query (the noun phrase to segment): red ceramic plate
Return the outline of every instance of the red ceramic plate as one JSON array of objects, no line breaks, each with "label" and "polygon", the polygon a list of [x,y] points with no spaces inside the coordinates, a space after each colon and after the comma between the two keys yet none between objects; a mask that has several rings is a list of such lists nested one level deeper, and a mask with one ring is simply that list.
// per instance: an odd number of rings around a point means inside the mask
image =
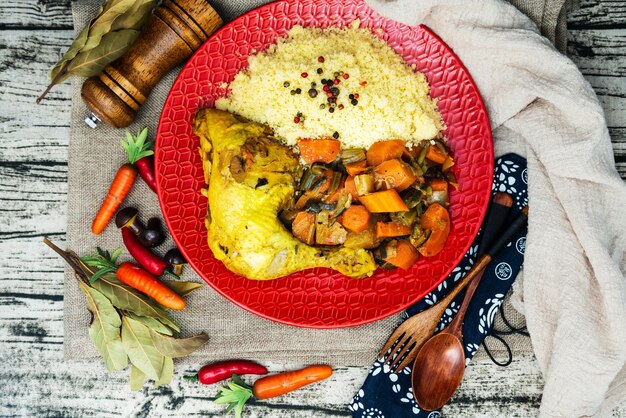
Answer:
[{"label": "red ceramic plate", "polygon": [[[489,199],[493,169],[493,150],[489,121],[479,93],[465,67],[445,43],[424,26],[410,27],[381,17],[361,0],[286,0],[275,2],[251,11],[225,26],[204,44],[187,63],[174,84],[164,105],[157,135],[156,166],[160,204],[171,234],[192,267],[209,285],[232,302],[262,317],[290,325],[315,328],[330,328],[354,326],[377,320],[399,312],[424,296],[445,279],[467,251],[481,224]],[[198,152],[199,140],[192,132],[192,121],[197,108],[212,106],[216,97],[225,94],[223,84],[231,81],[236,73],[247,65],[247,57],[255,51],[266,48],[295,25],[327,27],[333,25],[343,26],[359,18],[363,27],[371,28],[411,64],[426,75],[447,127],[446,134],[455,157],[459,189],[451,194],[452,229],[444,250],[434,258],[421,258],[411,270],[377,271],[370,279],[351,279],[328,269],[312,269],[271,281],[252,281],[232,273],[214,258],[208,246],[204,221],[207,202],[199,191],[204,185],[201,161]]]}]

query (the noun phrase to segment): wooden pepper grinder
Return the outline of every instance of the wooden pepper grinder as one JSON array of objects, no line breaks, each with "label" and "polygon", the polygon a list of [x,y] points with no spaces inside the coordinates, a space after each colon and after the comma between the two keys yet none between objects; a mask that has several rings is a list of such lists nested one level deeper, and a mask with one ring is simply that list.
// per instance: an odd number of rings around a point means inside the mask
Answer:
[{"label": "wooden pepper grinder", "polygon": [[206,0],[164,0],[154,11],[140,36],[127,52],[114,62],[106,66],[98,76],[91,77],[84,82],[81,93],[83,100],[93,113],[84,121],[94,129],[99,119],[114,127],[119,128],[126,127],[132,123],[139,108],[144,102],[156,84],[171,70],[190,56],[214,32],[223,24],[222,19]]}]

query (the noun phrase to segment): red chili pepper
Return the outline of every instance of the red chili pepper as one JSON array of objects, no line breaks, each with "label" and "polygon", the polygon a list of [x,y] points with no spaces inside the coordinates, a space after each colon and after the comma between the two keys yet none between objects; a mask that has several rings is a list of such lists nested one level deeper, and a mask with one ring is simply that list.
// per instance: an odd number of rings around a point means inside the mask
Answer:
[{"label": "red chili pepper", "polygon": [[159,276],[163,274],[168,265],[164,260],[150,251],[150,250],[143,246],[136,236],[127,228],[122,228],[121,230],[124,244],[133,258],[144,268],[153,275]]},{"label": "red chili pepper", "polygon": [[208,364],[204,366],[199,370],[197,375],[189,376],[185,376],[185,379],[192,380],[197,380],[203,384],[211,384],[219,382],[232,377],[233,374],[241,375],[250,374],[260,375],[269,373],[268,372],[267,368],[257,363],[246,360],[229,360]]},{"label": "red chili pepper", "polygon": [[149,187],[153,191],[157,194],[157,189],[155,172],[154,167],[154,156],[152,155],[150,156],[144,157],[135,162],[135,165],[140,175],[144,181]]}]

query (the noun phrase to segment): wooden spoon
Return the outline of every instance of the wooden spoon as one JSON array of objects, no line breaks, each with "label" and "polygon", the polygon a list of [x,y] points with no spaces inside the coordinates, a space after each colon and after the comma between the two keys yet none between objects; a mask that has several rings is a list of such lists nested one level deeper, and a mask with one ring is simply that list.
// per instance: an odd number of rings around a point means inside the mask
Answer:
[{"label": "wooden spoon", "polygon": [[[484,272],[484,266],[468,286],[464,298],[456,315],[450,324],[439,333],[431,338],[422,346],[415,359],[412,370],[412,387],[415,398],[420,407],[425,410],[431,411],[439,408],[449,401],[461,382],[464,374],[465,366],[465,353],[462,341],[462,326],[465,314],[476,289]],[[520,215],[505,231],[479,260],[473,270],[479,265],[488,264],[494,254],[507,245],[515,233],[525,224],[527,219],[528,207],[525,207]]]}]

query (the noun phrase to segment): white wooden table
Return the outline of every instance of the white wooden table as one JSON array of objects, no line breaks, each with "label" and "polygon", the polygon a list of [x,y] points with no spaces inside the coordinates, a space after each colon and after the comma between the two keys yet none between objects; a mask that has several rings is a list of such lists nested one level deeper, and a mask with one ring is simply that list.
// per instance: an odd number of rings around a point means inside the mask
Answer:
[{"label": "white wooden table", "polygon": [[[179,365],[172,385],[130,394],[126,373],[108,375],[100,362],[65,362],[62,353],[63,331],[63,263],[40,242],[45,235],[62,244],[65,238],[67,191],[67,153],[70,113],[70,89],[68,84],[55,88],[40,107],[33,103],[47,83],[47,72],[70,44],[73,36],[70,0],[1,0],[0,5],[0,358],[0,416],[162,416],[185,415],[222,416],[222,408],[211,403],[216,387],[200,387],[182,380],[181,375],[193,368]],[[568,17],[570,47],[568,53],[595,89],[604,107],[619,171],[626,179],[626,3],[622,0],[582,0],[580,9]],[[460,391],[445,411],[449,416],[478,417],[528,417],[536,415],[541,396],[542,382],[536,362],[531,358],[518,358],[508,368],[500,368],[485,360],[475,362],[469,369]],[[347,404],[366,376],[366,368],[338,368],[333,379],[280,398],[250,405],[247,417],[350,417]],[[626,416],[625,405],[614,412],[614,416]]]}]

